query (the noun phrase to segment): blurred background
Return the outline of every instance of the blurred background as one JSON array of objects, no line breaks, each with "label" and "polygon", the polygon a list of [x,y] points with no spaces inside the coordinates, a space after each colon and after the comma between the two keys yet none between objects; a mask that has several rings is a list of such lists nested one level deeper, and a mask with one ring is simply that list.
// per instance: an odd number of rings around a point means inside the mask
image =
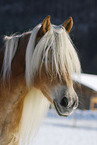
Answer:
[{"label": "blurred background", "polygon": [[[59,25],[63,23],[70,16],[72,16],[74,23],[73,28],[70,33],[70,35],[75,45],[81,62],[82,68],[82,72],[89,74],[94,74],[88,76],[83,76],[82,80],[86,80],[86,83],[81,82],[82,87],[80,91],[77,87],[77,91],[80,100],[78,109],[69,117],[65,119],[57,116],[54,109],[49,110],[47,117],[44,124],[41,128],[39,134],[38,138],[35,142],[35,145],[40,145],[38,144],[45,145],[72,145],[96,145],[97,143],[97,86],[97,31],[97,0],[47,0],[0,0],[0,49],[3,44],[3,39],[4,35],[10,35],[14,33],[18,32],[19,34],[33,29],[36,25],[43,21],[46,16],[51,15],[51,22],[54,24]],[[87,85],[88,80],[91,85],[95,82],[96,89],[90,85]],[[91,78],[93,78],[92,80],[91,82]]]}]

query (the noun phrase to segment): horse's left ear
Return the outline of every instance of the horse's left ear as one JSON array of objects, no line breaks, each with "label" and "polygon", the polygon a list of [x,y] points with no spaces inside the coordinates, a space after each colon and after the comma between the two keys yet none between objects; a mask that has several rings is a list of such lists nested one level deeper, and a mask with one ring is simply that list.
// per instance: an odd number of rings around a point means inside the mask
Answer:
[{"label": "horse's left ear", "polygon": [[50,16],[47,16],[43,21],[42,25],[40,29],[40,34],[41,36],[45,34],[50,28],[51,23],[50,20]]},{"label": "horse's left ear", "polygon": [[37,34],[36,41],[36,45],[38,42],[45,33],[49,30],[50,30],[51,23],[50,20],[50,16],[47,16],[43,21],[42,25]]},{"label": "horse's left ear", "polygon": [[47,16],[44,20],[42,26],[43,32],[46,33],[50,28],[51,23],[50,20],[50,16]]},{"label": "horse's left ear", "polygon": [[65,21],[63,25],[65,28],[67,32],[68,33],[69,33],[73,26],[73,21],[72,17],[69,17],[69,19]]}]

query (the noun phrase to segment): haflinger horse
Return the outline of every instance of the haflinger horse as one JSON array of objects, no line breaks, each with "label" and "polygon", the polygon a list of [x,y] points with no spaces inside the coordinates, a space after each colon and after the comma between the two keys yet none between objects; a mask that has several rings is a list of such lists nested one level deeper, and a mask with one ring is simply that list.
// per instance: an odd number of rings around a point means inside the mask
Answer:
[{"label": "haflinger horse", "polygon": [[76,73],[80,73],[80,63],[78,57],[68,33],[69,33],[73,25],[72,17],[65,21],[63,25],[58,26],[51,24],[50,19],[50,15],[44,19],[43,23],[38,25],[31,31],[24,33],[20,35],[5,36],[5,42],[3,47],[0,51],[0,71],[1,69],[0,78],[0,145],[31,145],[33,138],[36,134],[42,119],[44,115],[47,111],[51,102],[54,105],[57,112],[60,116],[66,116],[70,115],[73,110],[77,107],[78,103],[78,98],[76,93],[73,87],[72,74]]}]

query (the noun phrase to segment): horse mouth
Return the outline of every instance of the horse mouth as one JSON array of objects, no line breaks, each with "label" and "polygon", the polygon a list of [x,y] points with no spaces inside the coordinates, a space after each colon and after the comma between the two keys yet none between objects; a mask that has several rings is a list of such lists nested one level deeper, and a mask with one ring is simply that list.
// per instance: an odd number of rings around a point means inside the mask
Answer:
[{"label": "horse mouth", "polygon": [[67,107],[69,106],[65,107],[60,105],[60,102],[59,104],[55,98],[53,102],[54,104],[54,106],[56,110],[58,115],[60,116],[67,117],[72,113],[73,109],[74,103],[73,104],[71,107]]}]

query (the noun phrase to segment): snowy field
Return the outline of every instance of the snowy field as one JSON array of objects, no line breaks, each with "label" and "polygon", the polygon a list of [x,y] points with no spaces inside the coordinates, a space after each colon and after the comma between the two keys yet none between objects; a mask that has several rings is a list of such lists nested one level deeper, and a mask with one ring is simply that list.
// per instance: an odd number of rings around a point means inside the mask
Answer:
[{"label": "snowy field", "polygon": [[58,117],[55,112],[56,111],[53,110],[49,111],[47,116],[44,122],[41,126],[38,134],[34,141],[33,145],[97,145],[97,112],[89,111],[82,111],[78,110],[69,117],[68,118]]}]

